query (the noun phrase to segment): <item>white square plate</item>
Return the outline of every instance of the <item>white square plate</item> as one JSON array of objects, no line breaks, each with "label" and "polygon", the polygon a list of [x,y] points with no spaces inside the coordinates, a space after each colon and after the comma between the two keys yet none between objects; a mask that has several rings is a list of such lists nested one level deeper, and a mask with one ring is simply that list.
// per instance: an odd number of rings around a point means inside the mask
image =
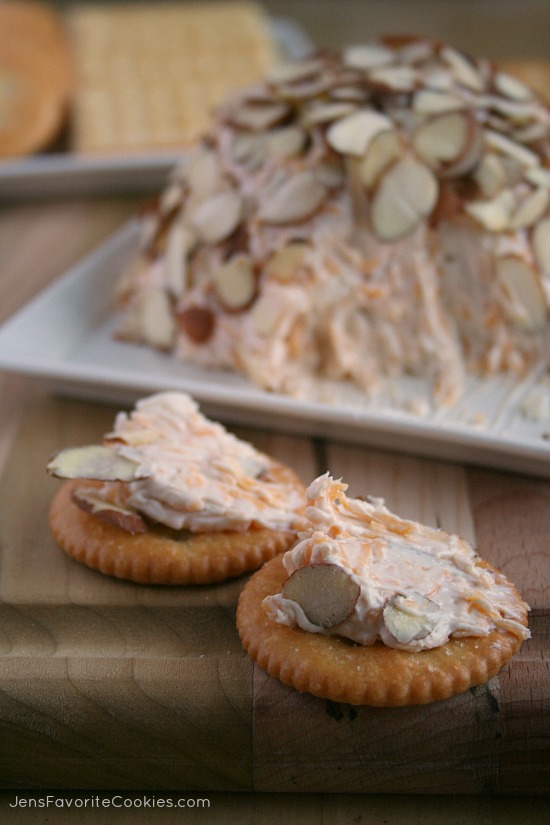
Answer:
[{"label": "white square plate", "polygon": [[525,397],[537,385],[538,377],[534,375],[518,384],[509,378],[471,382],[462,401],[451,410],[421,417],[379,401],[359,404],[356,398],[339,405],[305,401],[263,391],[239,375],[228,372],[215,372],[176,362],[168,355],[148,348],[116,341],[112,334],[121,321],[114,309],[113,290],[122,268],[137,246],[138,224],[132,220],[93,253],[32,300],[0,328],[0,369],[26,374],[46,381],[53,390],[69,395],[127,405],[146,393],[169,389],[187,391],[199,401],[206,413],[231,422],[340,440],[467,463],[473,463],[550,477],[550,422],[529,421],[520,410]]}]

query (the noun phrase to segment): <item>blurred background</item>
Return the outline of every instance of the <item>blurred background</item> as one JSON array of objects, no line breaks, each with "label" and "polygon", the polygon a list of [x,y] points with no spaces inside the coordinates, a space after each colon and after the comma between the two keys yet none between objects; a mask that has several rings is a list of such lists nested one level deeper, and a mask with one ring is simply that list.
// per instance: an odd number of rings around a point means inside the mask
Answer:
[{"label": "blurred background", "polygon": [[[320,46],[336,46],[389,32],[415,32],[453,41],[455,45],[497,59],[511,57],[534,58],[550,58],[550,0],[265,0],[261,5],[272,15],[289,17],[300,23],[315,43]],[[61,8],[76,4],[74,0],[56,0],[55,5]],[[113,5],[107,0],[95,0],[105,5]]]}]

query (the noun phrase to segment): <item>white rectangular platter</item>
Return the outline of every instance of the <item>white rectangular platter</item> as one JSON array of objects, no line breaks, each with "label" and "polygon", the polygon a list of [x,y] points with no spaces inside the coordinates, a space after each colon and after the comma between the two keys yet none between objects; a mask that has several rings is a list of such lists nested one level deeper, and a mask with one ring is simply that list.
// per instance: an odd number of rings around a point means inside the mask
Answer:
[{"label": "white rectangular platter", "polygon": [[521,413],[525,397],[540,383],[550,402],[550,386],[547,377],[534,375],[518,384],[508,377],[490,381],[471,381],[463,399],[454,409],[421,416],[393,406],[389,400],[358,403],[357,397],[338,405],[306,401],[263,391],[239,375],[228,372],[215,372],[176,362],[169,354],[115,340],[113,334],[121,321],[114,309],[113,290],[121,271],[137,246],[138,224],[132,220],[93,253],[32,300],[0,327],[0,369],[33,376],[46,382],[54,391],[79,397],[125,405],[150,392],[171,389],[187,391],[200,402],[205,412],[229,423],[239,423],[281,431],[288,431],[467,463],[473,463],[550,477],[550,419],[536,422]]}]

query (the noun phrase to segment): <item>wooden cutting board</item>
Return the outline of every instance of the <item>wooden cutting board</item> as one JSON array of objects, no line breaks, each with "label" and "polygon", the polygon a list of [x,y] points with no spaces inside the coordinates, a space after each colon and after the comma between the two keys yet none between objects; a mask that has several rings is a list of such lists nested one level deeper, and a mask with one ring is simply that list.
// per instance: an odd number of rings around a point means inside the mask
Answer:
[{"label": "wooden cutting board", "polygon": [[50,498],[58,483],[43,471],[48,457],[59,447],[96,441],[111,426],[115,410],[109,407],[52,397],[39,391],[29,404],[0,481],[0,788],[181,789],[219,790],[459,793],[548,791],[550,774],[550,695],[548,606],[550,599],[550,485],[545,481],[335,444],[241,429],[236,432],[295,467],[305,482],[327,469],[349,481],[351,494],[379,494],[404,517],[417,518],[476,541],[484,556],[511,577],[532,607],[532,637],[512,663],[486,685],[446,701],[414,708],[384,709],[338,705],[288,689],[253,666],[241,648],[235,628],[235,607],[244,578],[216,586],[179,588],[143,587],[106,578],[66,558],[49,536],[46,519]]}]

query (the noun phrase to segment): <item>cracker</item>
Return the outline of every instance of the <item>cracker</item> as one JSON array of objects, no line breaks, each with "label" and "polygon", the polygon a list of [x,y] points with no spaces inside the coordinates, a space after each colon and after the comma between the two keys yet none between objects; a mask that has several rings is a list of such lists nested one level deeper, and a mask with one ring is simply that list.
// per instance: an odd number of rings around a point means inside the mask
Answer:
[{"label": "cracker", "polygon": [[[372,647],[353,644],[340,637],[319,635],[283,625],[268,618],[262,606],[264,597],[280,592],[287,575],[280,556],[270,561],[254,574],[241,593],[237,611],[237,626],[244,648],[258,665],[285,684],[319,697],[355,705],[394,706],[414,705],[447,698],[491,679],[521,646],[521,640],[508,631],[494,630],[485,637],[452,638],[443,646],[415,653],[391,648],[378,641]],[[484,562],[485,567],[502,580],[502,574]],[[522,617],[527,626],[526,612]],[[518,593],[518,604],[523,604]]]},{"label": "cracker", "polygon": [[[180,585],[215,583],[257,568],[264,562],[288,549],[296,539],[295,532],[264,529],[251,529],[245,532],[230,531],[206,533],[176,532],[161,526],[149,526],[146,532],[133,535],[121,528],[104,522],[79,508],[72,500],[72,492],[84,483],[80,480],[72,480],[63,483],[53,498],[49,513],[50,529],[56,541],[69,556],[91,568],[114,577],[144,584]],[[302,491],[302,485],[292,471],[281,464],[269,469],[273,480],[295,485]],[[94,483],[86,480],[85,484],[88,489]]]},{"label": "cracker", "polygon": [[79,4],[70,11],[69,18],[75,47],[76,89],[73,117],[73,148],[80,153],[110,153],[177,148],[202,135],[209,126],[213,109],[232,91],[258,81],[277,57],[276,45],[261,7],[253,2],[168,3]]}]

